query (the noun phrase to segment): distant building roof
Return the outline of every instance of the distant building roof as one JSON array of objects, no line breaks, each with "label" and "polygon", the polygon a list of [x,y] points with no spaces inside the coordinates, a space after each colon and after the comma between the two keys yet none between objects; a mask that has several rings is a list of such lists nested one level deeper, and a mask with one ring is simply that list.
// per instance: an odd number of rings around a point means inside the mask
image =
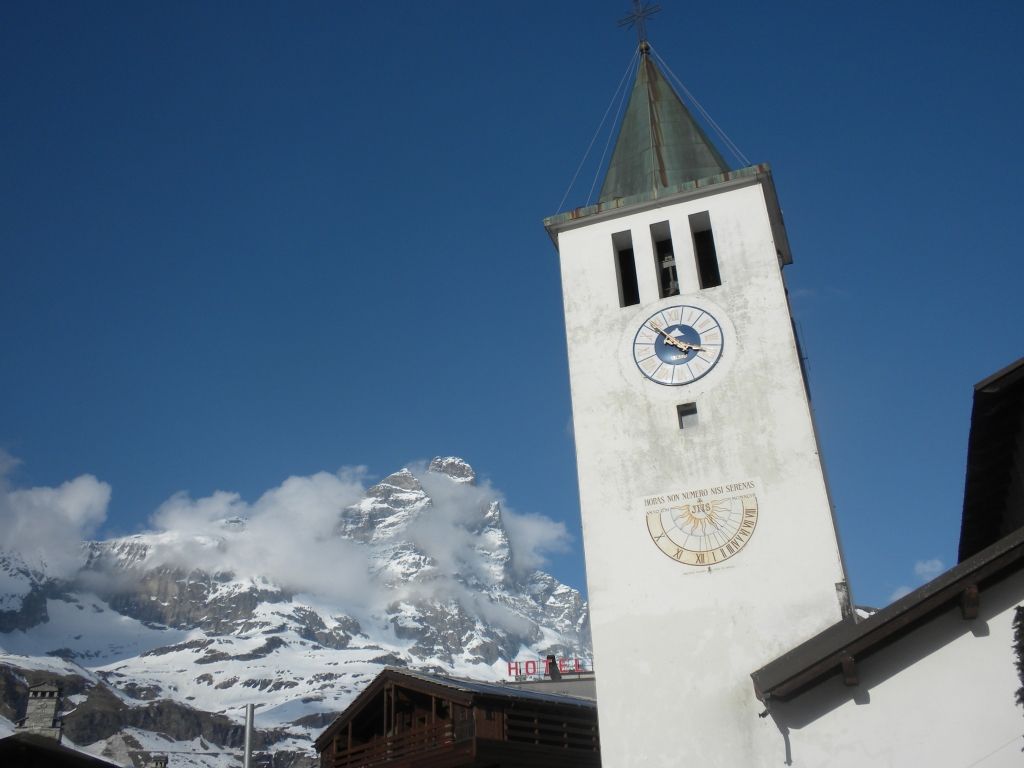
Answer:
[{"label": "distant building roof", "polygon": [[10,736],[0,739],[0,765],[21,768],[28,766],[46,766],[50,768],[110,768],[122,765],[66,746],[49,737],[28,733],[16,733]]},{"label": "distant building roof", "polygon": [[412,679],[440,686],[461,692],[505,699],[539,701],[549,703],[570,705],[593,709],[596,705],[592,698],[562,693],[554,693],[520,685],[505,684],[498,682],[489,682],[450,677],[389,667],[384,671],[393,673],[396,678]]},{"label": "distant building roof", "polygon": [[60,688],[56,683],[50,682],[41,682],[43,683],[38,683],[29,687],[29,691],[36,691],[59,692]]},{"label": "distant building roof", "polygon": [[565,694],[586,699],[596,699],[596,676],[592,673],[587,674],[565,675],[560,679],[556,680],[549,678],[509,681],[504,684],[516,690],[531,690],[541,692]]}]

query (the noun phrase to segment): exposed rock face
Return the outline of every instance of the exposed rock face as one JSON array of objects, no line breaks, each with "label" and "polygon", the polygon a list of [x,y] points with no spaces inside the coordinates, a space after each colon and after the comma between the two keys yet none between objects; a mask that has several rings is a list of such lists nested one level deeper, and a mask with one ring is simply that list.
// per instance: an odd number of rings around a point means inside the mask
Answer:
[{"label": "exposed rock face", "polygon": [[476,479],[475,473],[471,466],[460,458],[454,457],[436,457],[429,463],[429,471],[446,475],[457,482],[463,482],[474,484]]},{"label": "exposed rock face", "polygon": [[229,541],[250,535],[247,520],[235,516],[220,522],[224,537],[189,543],[203,549],[205,570],[165,556],[177,533],[144,534],[88,544],[86,567],[74,583],[56,581],[19,563],[15,553],[0,553],[0,585],[11,593],[0,596],[0,714],[9,721],[19,713],[29,683],[59,679],[66,699],[65,733],[74,742],[140,761],[148,750],[191,749],[193,765],[226,765],[197,753],[236,749],[241,743],[245,703],[256,703],[260,747],[276,767],[313,765],[312,739],[385,664],[449,671],[488,679],[504,675],[503,660],[520,656],[589,655],[588,611],[580,593],[542,572],[517,566],[516,552],[497,501],[477,484],[473,469],[459,458],[434,458],[425,474],[400,469],[369,488],[358,502],[337,510],[332,535],[365,565],[363,589],[373,598],[347,603],[322,595],[300,593],[262,577],[241,577],[226,566],[209,568]]},{"label": "exposed rock face", "polygon": [[25,564],[16,552],[5,552],[0,549],[0,585],[6,585],[7,592],[0,592],[0,633],[24,630],[48,621],[46,601],[50,598],[58,597],[65,591],[65,585],[59,580],[52,579]]},{"label": "exposed rock face", "polygon": [[153,623],[175,628],[199,628],[214,634],[235,631],[239,623],[251,618],[258,605],[268,602],[287,602],[291,597],[280,590],[241,588],[217,589],[232,582],[231,574],[215,574],[162,567],[140,573],[137,582],[130,588],[125,587],[109,596],[110,606],[118,612],[146,623]]}]

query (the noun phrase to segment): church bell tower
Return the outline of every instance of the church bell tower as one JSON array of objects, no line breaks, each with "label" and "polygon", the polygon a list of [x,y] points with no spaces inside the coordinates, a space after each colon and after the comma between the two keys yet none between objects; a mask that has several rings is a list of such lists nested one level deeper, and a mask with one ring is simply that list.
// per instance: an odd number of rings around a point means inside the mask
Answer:
[{"label": "church bell tower", "polygon": [[771,173],[765,164],[731,170],[662,74],[646,41],[641,40],[637,73],[598,203],[544,220],[560,258],[583,530],[592,620],[603,765],[608,768],[696,765],[728,767],[778,765],[778,732],[755,695],[749,673],[840,619],[850,609],[845,575],[782,271],[792,260]]}]

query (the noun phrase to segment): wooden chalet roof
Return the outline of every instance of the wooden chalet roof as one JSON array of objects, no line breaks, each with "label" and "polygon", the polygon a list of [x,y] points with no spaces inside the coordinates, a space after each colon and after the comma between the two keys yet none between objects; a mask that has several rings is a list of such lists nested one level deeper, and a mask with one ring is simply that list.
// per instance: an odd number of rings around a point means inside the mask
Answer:
[{"label": "wooden chalet roof", "polygon": [[595,700],[574,696],[512,687],[497,683],[456,678],[390,667],[386,667],[326,729],[315,741],[316,749],[321,752],[329,743],[332,737],[365,707],[390,682],[398,683],[408,688],[427,694],[445,698],[463,706],[471,706],[475,701],[484,699],[575,707],[583,710],[596,711]]}]

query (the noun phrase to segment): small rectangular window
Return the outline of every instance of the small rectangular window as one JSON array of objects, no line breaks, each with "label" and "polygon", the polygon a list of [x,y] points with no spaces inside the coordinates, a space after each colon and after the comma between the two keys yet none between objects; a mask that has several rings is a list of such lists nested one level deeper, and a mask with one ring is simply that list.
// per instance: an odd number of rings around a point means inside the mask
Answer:
[{"label": "small rectangular window", "polygon": [[701,289],[719,286],[722,282],[720,274],[715,243],[708,212],[707,211],[688,216],[696,259],[699,281]]},{"label": "small rectangular window", "polygon": [[687,403],[677,405],[677,414],[678,424],[680,429],[693,429],[697,424],[697,407],[695,403]]},{"label": "small rectangular window", "polygon": [[676,262],[669,223],[665,221],[654,224],[650,227],[659,287],[659,294],[661,298],[679,295],[680,291]]},{"label": "small rectangular window", "polygon": [[631,232],[627,231],[616,233],[612,236],[619,296],[620,307],[632,306],[639,303],[639,292]]}]

